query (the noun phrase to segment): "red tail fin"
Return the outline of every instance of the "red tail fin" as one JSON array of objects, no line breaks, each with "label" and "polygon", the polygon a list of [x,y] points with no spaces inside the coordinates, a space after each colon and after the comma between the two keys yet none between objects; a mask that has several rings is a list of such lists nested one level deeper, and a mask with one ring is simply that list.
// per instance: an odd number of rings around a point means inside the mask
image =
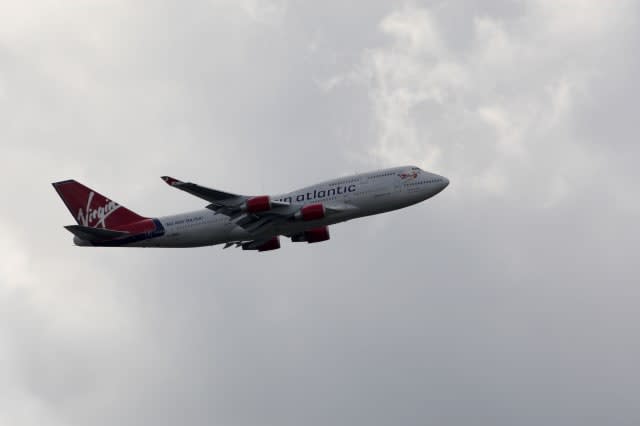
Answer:
[{"label": "red tail fin", "polygon": [[113,229],[135,222],[146,219],[120,205],[114,201],[96,192],[74,180],[67,180],[52,184],[79,225],[91,227],[97,227]]}]

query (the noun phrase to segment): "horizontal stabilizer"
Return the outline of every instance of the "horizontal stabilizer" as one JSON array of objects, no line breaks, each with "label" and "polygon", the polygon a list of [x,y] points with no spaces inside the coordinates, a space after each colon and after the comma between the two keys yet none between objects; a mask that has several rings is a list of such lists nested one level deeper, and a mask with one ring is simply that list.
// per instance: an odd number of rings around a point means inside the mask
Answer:
[{"label": "horizontal stabilizer", "polygon": [[102,228],[96,228],[79,225],[69,225],[64,227],[78,237],[83,240],[90,241],[102,241],[106,240],[113,239],[125,236],[130,234],[128,232],[118,231],[111,230]]}]

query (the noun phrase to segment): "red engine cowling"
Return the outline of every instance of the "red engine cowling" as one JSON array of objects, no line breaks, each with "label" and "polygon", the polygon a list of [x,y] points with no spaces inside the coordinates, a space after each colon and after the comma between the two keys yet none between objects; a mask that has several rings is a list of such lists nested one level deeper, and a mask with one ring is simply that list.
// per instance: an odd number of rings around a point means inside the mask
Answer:
[{"label": "red engine cowling", "polygon": [[310,229],[307,231],[296,234],[291,236],[291,240],[295,243],[299,243],[303,241],[310,243],[318,243],[321,241],[327,241],[329,238],[329,228],[325,226],[322,227]]},{"label": "red engine cowling", "polygon": [[310,204],[305,206],[301,208],[299,212],[295,214],[296,219],[307,221],[316,220],[321,219],[325,217],[325,210],[324,205],[320,203]]},{"label": "red engine cowling", "polygon": [[267,242],[257,248],[259,252],[267,251],[279,249],[281,248],[279,237],[276,236],[271,239]]},{"label": "red engine cowling", "polygon": [[304,232],[304,237],[307,243],[314,243],[329,240],[330,238],[328,227],[324,226],[326,227],[315,228]]},{"label": "red engine cowling", "polygon": [[242,250],[256,250],[260,252],[278,249],[281,247],[279,237],[275,236],[260,245],[256,245],[256,241],[246,243],[242,244]]},{"label": "red engine cowling", "polygon": [[249,213],[256,213],[270,210],[272,206],[271,201],[269,196],[263,195],[265,196],[258,196],[250,198],[246,201],[244,206],[244,210]]}]

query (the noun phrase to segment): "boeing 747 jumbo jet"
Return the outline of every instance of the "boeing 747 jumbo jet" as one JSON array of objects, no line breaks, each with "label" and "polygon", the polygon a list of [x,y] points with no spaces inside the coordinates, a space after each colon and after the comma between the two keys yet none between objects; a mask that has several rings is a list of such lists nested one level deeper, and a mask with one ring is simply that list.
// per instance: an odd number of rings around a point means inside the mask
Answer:
[{"label": "boeing 747 jumbo jet", "polygon": [[245,196],[212,189],[166,176],[161,178],[169,185],[205,200],[209,204],[202,210],[158,218],[143,217],[74,180],[69,180],[52,183],[78,224],[64,227],[75,235],[74,243],[79,246],[178,247],[192,247],[225,244],[224,248],[235,246],[247,250],[267,251],[280,248],[280,236],[290,237],[293,242],[317,243],[329,239],[328,226],[348,220],[403,208],[423,201],[441,192],[449,183],[448,179],[413,166],[405,166],[335,179],[280,195]]}]

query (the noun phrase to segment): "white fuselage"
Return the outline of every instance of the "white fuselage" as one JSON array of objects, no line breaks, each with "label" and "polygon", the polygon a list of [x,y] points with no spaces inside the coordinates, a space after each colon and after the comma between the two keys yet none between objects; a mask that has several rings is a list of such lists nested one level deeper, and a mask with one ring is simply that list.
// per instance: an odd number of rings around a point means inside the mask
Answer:
[{"label": "white fuselage", "polygon": [[[395,210],[421,202],[435,195],[444,189],[450,183],[445,177],[423,171],[416,167],[407,166],[354,175],[324,182],[287,193],[273,196],[271,199],[299,205],[322,203],[327,207],[334,207],[341,212],[323,219],[311,221],[292,221],[284,223],[269,231],[271,236],[280,235],[290,236],[311,229],[334,224],[356,218]],[[164,229],[163,235],[134,242],[127,245],[139,247],[190,247],[203,246],[254,239],[255,235],[250,234],[227,216],[208,209],[204,209],[186,213],[157,218]]]}]

